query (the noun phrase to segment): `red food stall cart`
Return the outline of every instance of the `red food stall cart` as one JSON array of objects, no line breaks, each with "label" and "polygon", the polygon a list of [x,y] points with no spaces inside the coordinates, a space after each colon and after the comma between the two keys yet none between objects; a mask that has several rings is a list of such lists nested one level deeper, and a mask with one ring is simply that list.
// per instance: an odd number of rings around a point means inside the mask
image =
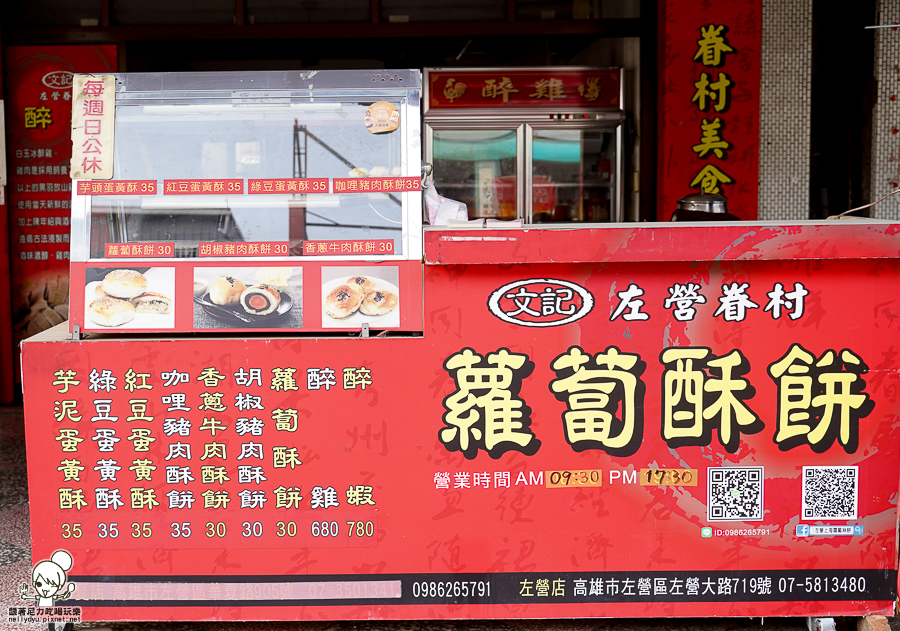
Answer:
[{"label": "red food stall cart", "polygon": [[374,73],[116,76],[113,179],[76,182],[73,227],[73,320],[24,342],[23,365],[33,559],[57,564],[53,594],[29,587],[26,595],[84,620],[461,619],[674,616],[816,616],[890,613],[897,587],[898,306],[897,224],[872,221],[772,224],[604,224],[473,230],[420,228],[418,72]]}]

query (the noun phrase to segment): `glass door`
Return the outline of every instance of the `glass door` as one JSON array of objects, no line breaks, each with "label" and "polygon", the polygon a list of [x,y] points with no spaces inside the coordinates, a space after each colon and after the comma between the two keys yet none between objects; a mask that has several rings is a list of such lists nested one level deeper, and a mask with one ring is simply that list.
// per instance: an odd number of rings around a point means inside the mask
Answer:
[{"label": "glass door", "polygon": [[524,125],[512,125],[506,128],[481,128],[476,126],[454,127],[430,123],[427,128],[427,161],[433,165],[434,181],[436,189],[440,195],[467,204],[469,219],[485,218],[489,219],[510,220],[524,217],[524,200],[520,181]]},{"label": "glass door", "polygon": [[580,222],[602,222],[622,221],[621,182],[620,127],[581,127],[567,126],[541,127],[529,126],[528,170],[531,181],[526,184],[526,202],[531,211],[531,223]]}]

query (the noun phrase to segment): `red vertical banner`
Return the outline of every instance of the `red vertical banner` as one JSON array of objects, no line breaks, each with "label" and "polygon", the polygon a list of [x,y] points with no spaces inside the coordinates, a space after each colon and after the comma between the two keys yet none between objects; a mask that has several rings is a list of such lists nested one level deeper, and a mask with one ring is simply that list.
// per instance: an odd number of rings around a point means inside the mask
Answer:
[{"label": "red vertical banner", "polygon": [[6,49],[6,122],[9,183],[8,196],[10,225],[13,328],[16,342],[68,319],[70,208],[72,183],[68,173],[71,156],[72,80],[75,73],[116,72],[116,49],[114,45],[74,46],[11,47]]},{"label": "red vertical banner", "polygon": [[761,0],[729,0],[713,3],[697,0],[680,1],[667,0],[661,33],[663,54],[659,90],[659,153],[658,220],[668,220],[679,198],[692,192],[715,193],[728,197],[728,211],[746,221],[757,218],[761,41]]},{"label": "red vertical banner", "polygon": [[[11,403],[14,398],[14,376],[12,343],[11,310],[7,300],[0,307],[0,403]],[[0,292],[7,297],[10,292],[9,240],[8,223],[7,194],[7,173],[5,156],[0,155]],[[3,99],[3,88],[0,84],[0,99]],[[1,133],[0,138],[5,138],[5,129]]]}]

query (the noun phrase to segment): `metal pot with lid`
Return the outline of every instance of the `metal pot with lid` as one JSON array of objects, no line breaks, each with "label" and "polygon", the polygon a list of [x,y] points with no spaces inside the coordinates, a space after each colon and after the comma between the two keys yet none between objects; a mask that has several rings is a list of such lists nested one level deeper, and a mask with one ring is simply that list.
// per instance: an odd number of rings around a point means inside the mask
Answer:
[{"label": "metal pot with lid", "polygon": [[695,193],[684,196],[678,200],[676,208],[671,217],[671,221],[738,221],[739,218],[729,213],[727,207],[727,198],[721,195],[708,193]]}]

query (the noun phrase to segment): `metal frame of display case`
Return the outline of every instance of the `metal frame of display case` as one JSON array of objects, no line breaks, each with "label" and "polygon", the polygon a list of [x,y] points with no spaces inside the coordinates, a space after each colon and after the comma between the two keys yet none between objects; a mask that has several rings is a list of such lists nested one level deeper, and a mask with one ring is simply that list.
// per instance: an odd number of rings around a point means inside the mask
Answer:
[{"label": "metal frame of display case", "polygon": [[[429,108],[429,84],[428,77],[431,72],[446,72],[447,68],[425,68],[422,100],[424,121],[425,162],[433,163],[434,130],[464,130],[468,129],[515,130],[517,135],[517,188],[516,197],[517,217],[527,223],[532,223],[533,179],[532,166],[533,130],[538,129],[560,129],[583,130],[590,129],[615,130],[617,147],[611,200],[615,203],[610,212],[610,222],[621,222],[625,221],[624,196],[624,184],[623,127],[625,120],[624,110],[620,109],[537,106],[526,108],[512,108],[499,112],[495,109],[474,108],[449,111]],[[498,74],[505,71],[524,70],[524,68],[488,68],[476,67],[463,70],[476,72],[489,70]],[[620,104],[624,102],[624,73],[619,69],[620,75],[618,100]],[[588,67],[567,66],[566,71],[592,70]],[[588,119],[572,118],[588,114]],[[540,68],[541,71],[549,71],[553,68]]]},{"label": "metal frame of display case", "polygon": [[[116,107],[143,106],[187,106],[196,105],[269,106],[286,107],[292,104],[342,102],[349,100],[377,100],[394,97],[400,101],[400,115],[403,122],[398,130],[401,135],[401,177],[421,177],[421,157],[416,140],[421,137],[420,98],[421,74],[415,70],[363,71],[343,71],[176,73],[150,73],[116,75]],[[403,254],[382,256],[379,260],[418,260],[423,256],[422,240],[421,191],[399,192],[402,208],[402,234]],[[72,205],[71,263],[103,260],[90,257],[90,195],[74,195]],[[317,256],[320,261],[353,259],[367,257]],[[272,261],[299,260],[302,256],[267,258]],[[216,257],[220,261],[241,260],[225,257]],[[139,259],[116,259],[123,264]]]}]

